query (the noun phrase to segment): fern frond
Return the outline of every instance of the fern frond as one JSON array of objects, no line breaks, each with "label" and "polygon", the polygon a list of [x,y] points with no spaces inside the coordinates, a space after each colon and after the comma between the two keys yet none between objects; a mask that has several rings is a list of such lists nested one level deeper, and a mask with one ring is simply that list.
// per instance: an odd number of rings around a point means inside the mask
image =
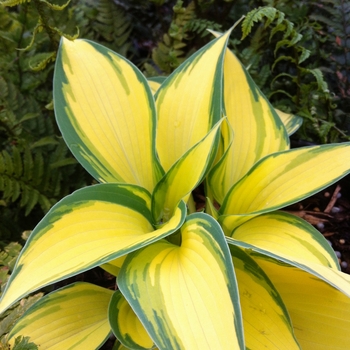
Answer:
[{"label": "fern frond", "polygon": [[195,11],[195,3],[191,1],[187,7],[182,7],[182,1],[177,1],[176,5],[173,7],[174,15],[168,31],[163,37],[163,42],[159,42],[157,47],[152,52],[152,58],[156,65],[164,72],[169,74],[170,73],[183,62],[185,51],[184,49],[187,45],[186,41],[189,37],[189,33],[191,32],[190,23],[195,20],[196,16]]},{"label": "fern frond", "polygon": [[31,0],[0,0],[0,5],[7,6],[11,6],[9,7],[19,5],[26,2],[28,2]]},{"label": "fern frond", "polygon": [[44,177],[44,173],[50,174],[49,169],[44,169],[45,165],[44,158],[40,152],[35,154],[34,158],[28,147],[22,155],[17,148],[13,147],[11,155],[5,150],[0,153],[0,192],[2,192],[2,199],[12,203],[20,198],[20,206],[25,208],[25,215],[28,215],[38,202],[41,206],[43,211],[47,211],[51,207],[51,202],[44,193],[40,191]]},{"label": "fern frond", "polygon": [[132,30],[132,25],[131,20],[126,11],[120,6],[111,0],[98,0],[96,10],[98,13],[96,17],[96,21],[93,26],[96,32],[107,42],[108,46],[112,48],[116,51],[122,54],[125,54],[129,47],[128,40]]},{"label": "fern frond", "polygon": [[327,83],[324,79],[324,77],[322,71],[318,68],[314,68],[316,69],[306,69],[307,72],[312,74],[315,78],[317,82],[318,86],[318,89],[323,92],[328,92],[328,87]]},{"label": "fern frond", "polygon": [[200,34],[202,38],[203,37],[209,34],[208,28],[209,29],[216,31],[222,31],[222,25],[215,22],[204,19],[195,18],[186,23],[185,26],[185,31],[188,30],[197,34]]},{"label": "fern frond", "polygon": [[54,10],[60,11],[61,10],[62,10],[68,6],[71,1],[72,0],[67,0],[67,2],[61,5],[55,4],[52,3],[46,0],[38,0],[41,2],[45,4],[50,8]]},{"label": "fern frond", "polygon": [[254,23],[259,22],[265,17],[267,18],[266,26],[270,25],[275,19],[278,15],[279,11],[272,7],[261,7],[254,9],[247,14],[242,23],[242,40],[247,36],[249,35],[254,25]]}]

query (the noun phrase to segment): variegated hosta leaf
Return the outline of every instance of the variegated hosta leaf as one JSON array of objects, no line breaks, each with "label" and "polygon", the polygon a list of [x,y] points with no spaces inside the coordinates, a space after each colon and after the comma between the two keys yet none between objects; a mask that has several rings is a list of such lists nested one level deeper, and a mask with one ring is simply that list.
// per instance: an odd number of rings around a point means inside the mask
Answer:
[{"label": "variegated hosta leaf", "polygon": [[240,302],[243,318],[245,340],[247,349],[254,349],[284,350],[300,349],[295,338],[293,329],[288,312],[279,293],[263,271],[255,261],[251,258],[241,249],[231,244],[230,249],[237,279],[239,290]]},{"label": "variegated hosta leaf", "polygon": [[240,224],[257,215],[278,209],[299,201],[310,196],[338,180],[350,172],[349,166],[350,162],[350,143],[337,144],[308,147],[285,151],[272,154],[262,159],[252,167],[250,171],[237,183],[232,187],[225,199],[220,211],[219,221],[228,235]]},{"label": "variegated hosta leaf", "polygon": [[171,217],[180,200],[184,198],[201,182],[215,154],[218,140],[217,136],[221,122],[220,120],[209,133],[199,142],[184,154],[170,169],[157,185],[154,191],[152,199],[152,212],[155,223],[163,222],[167,222]]},{"label": "variegated hosta leaf", "polygon": [[155,95],[158,114],[157,139],[157,149],[161,163],[166,172],[186,152],[203,138],[222,116],[222,69],[225,49],[230,31],[219,38],[212,41],[189,58],[166,79]]},{"label": "variegated hosta leaf", "polygon": [[335,253],[321,233],[301,218],[284,212],[273,212],[258,216],[246,222],[237,228],[232,233],[232,238],[249,244],[272,253],[307,265],[309,262],[321,264],[325,266],[340,270],[339,263]]},{"label": "variegated hosta leaf", "polygon": [[190,214],[181,229],[182,241],[180,247],[165,240],[154,243],[143,249],[133,253],[129,254],[118,277],[118,285],[121,291],[145,327],[159,349],[244,349],[243,331],[236,282],[230,253],[221,228],[214,219],[203,213]]},{"label": "variegated hosta leaf", "polygon": [[56,62],[54,81],[54,104],[57,121],[66,142],[77,159],[99,182],[121,182],[140,185],[151,192],[162,175],[162,170],[155,152],[155,140],[156,114],[153,96],[146,79],[138,69],[123,57],[100,45],[86,40],[80,40],[70,41],[63,38],[61,43]]},{"label": "variegated hosta leaf", "polygon": [[0,312],[25,295],[44,286],[105,263],[149,244],[175,232],[183,223],[186,213],[185,203],[181,202],[174,215],[161,229],[155,230],[151,223],[149,206],[150,196],[148,192],[142,188],[134,185],[101,184],[83,188],[66,197],[53,207],[32,233],[20,255],[0,302]]},{"label": "variegated hosta leaf", "polygon": [[124,255],[116,259],[110,261],[104,264],[100,265],[100,267],[112,275],[117,276],[119,273],[121,267],[127,255]]},{"label": "variegated hosta leaf", "polygon": [[[233,143],[227,149],[228,154],[225,161],[226,164],[220,166],[213,169],[211,176],[220,177],[222,181],[217,181],[217,179],[212,179],[210,183],[217,200],[221,203],[222,193],[226,194],[235,183],[246,174],[253,165],[260,159],[269,154],[279,151],[285,150],[289,148],[289,140],[288,135],[284,126],[274,109],[267,99],[253,81],[247,71],[232,52],[227,49],[225,54],[224,71],[224,102],[226,115],[234,133]],[[221,191],[217,190],[216,186],[224,187]]]},{"label": "variegated hosta leaf", "polygon": [[120,291],[116,291],[111,300],[108,313],[109,321],[113,332],[119,341],[128,348],[135,349],[153,349],[154,344],[144,327]]},{"label": "variegated hosta leaf", "polygon": [[227,193],[230,187],[232,187],[230,183],[232,178],[227,174],[227,170],[231,169],[232,161],[232,147],[234,136],[234,132],[226,118],[221,125],[221,135],[217,153],[214,165],[210,171],[207,177],[206,185],[206,194],[213,203],[214,199],[217,203],[222,204]]},{"label": "variegated hosta leaf", "polygon": [[[244,249],[248,252],[255,252],[257,256],[262,256],[266,260],[273,260],[277,263],[283,265],[287,264],[288,265],[293,266],[314,276],[324,281],[330,285],[337,289],[344,294],[350,297],[350,276],[338,270],[328,266],[323,265],[318,262],[307,261],[299,260],[294,257],[290,258],[282,255],[279,255],[269,251],[241,241],[226,237],[227,241],[229,245],[235,245]],[[253,253],[248,253],[252,256]]]},{"label": "variegated hosta leaf", "polygon": [[303,350],[327,350],[331,349],[344,350],[349,349],[350,336],[348,331],[350,326],[350,280],[349,276],[341,272],[322,266],[324,272],[331,269],[333,276],[332,283],[328,283],[326,278],[314,274],[286,263],[285,264],[279,260],[249,249],[247,251],[261,267],[268,276],[279,292],[287,308],[291,318],[295,334]]},{"label": "variegated hosta leaf", "polygon": [[113,294],[113,291],[87,283],[75,283],[46,295],[29,309],[16,323],[10,332],[9,337],[9,341],[13,346],[14,338],[21,336],[30,337],[30,341],[35,343],[41,349],[59,350],[66,349],[97,349],[106,339],[109,335],[110,331],[110,327],[107,316],[109,302]]},{"label": "variegated hosta leaf", "polygon": [[278,115],[285,126],[286,129],[289,136],[290,136],[296,132],[301,126],[303,122],[303,118],[300,117],[296,115],[294,115],[290,113],[286,113],[276,108],[275,109],[275,110]]},{"label": "variegated hosta leaf", "polygon": [[151,77],[147,79],[149,85],[153,94],[154,95],[158,90],[162,83],[165,81],[166,77],[164,76],[159,76],[157,77]]}]

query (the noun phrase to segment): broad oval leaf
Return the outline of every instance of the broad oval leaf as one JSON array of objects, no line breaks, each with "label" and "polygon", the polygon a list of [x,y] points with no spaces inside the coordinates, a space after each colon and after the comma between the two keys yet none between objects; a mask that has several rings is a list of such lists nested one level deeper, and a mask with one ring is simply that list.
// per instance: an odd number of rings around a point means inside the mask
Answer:
[{"label": "broad oval leaf", "polygon": [[100,45],[86,40],[80,40],[70,41],[63,38],[61,42],[56,61],[54,80],[54,104],[57,121],[67,145],[82,165],[100,182],[116,182],[137,184],[151,192],[163,173],[155,151],[155,134],[156,114],[153,96],[146,79],[138,69],[123,57]]},{"label": "broad oval leaf", "polygon": [[249,349],[289,350],[294,349],[299,349],[299,346],[294,335],[294,332],[288,312],[281,297],[276,289],[265,273],[254,260],[241,249],[230,244],[230,249],[237,279],[239,289],[240,303],[242,311],[246,348]]},{"label": "broad oval leaf", "polygon": [[129,254],[118,277],[118,285],[121,291],[145,327],[159,349],[244,349],[244,343],[241,316],[235,277],[231,257],[222,230],[214,219],[203,213],[190,214],[181,229],[182,241],[180,247],[164,240],[156,242],[139,251]]},{"label": "broad oval leaf", "polygon": [[116,291],[113,295],[109,306],[108,315],[110,324],[113,332],[117,338],[125,347],[140,350],[147,349],[151,349],[154,347],[154,343],[138,318],[120,291]]},{"label": "broad oval leaf", "polygon": [[157,139],[157,149],[162,166],[166,171],[193,146],[200,141],[219,120],[222,115],[222,74],[224,54],[230,30],[221,37],[212,41],[194,54],[175,70],[162,84],[155,95],[158,114]]},{"label": "broad oval leaf", "polygon": [[45,296],[30,308],[15,324],[9,334],[9,343],[13,345],[14,339],[18,336],[30,337],[30,341],[35,343],[41,349],[59,350],[66,349],[98,349],[100,345],[104,343],[111,331],[107,317],[108,307],[113,291],[87,283],[82,282],[73,284],[55,291]]},{"label": "broad oval leaf", "polygon": [[175,208],[181,199],[185,198],[202,180],[215,155],[217,148],[217,136],[221,121],[220,120],[207,135],[181,157],[169,170],[156,186],[152,198],[152,212],[155,223],[163,222],[167,222],[171,217]]},{"label": "broad oval leaf", "polygon": [[[324,273],[327,269],[334,273],[333,283],[329,284],[322,276],[316,276],[304,270],[257,252],[258,251],[246,250],[265,272],[273,283],[282,297],[290,315],[294,328],[295,334],[303,350],[326,350],[333,349],[346,350],[349,348],[350,336],[348,331],[350,326],[350,277],[341,272],[323,266]],[[342,285],[347,286],[345,290],[334,289],[334,285]]]},{"label": "broad oval leaf", "polygon": [[226,176],[231,178],[227,188],[227,192],[240,178],[244,176],[257,161],[265,156],[275,152],[285,150],[289,148],[289,137],[283,124],[272,106],[254,82],[247,71],[232,52],[226,49],[224,68],[224,100],[226,116],[233,130],[234,134],[230,157],[227,158]]},{"label": "broad oval leaf", "polygon": [[0,302],[0,311],[3,311],[13,303],[25,295],[44,286],[100,265],[154,242],[176,231],[184,221],[186,213],[185,203],[181,202],[170,221],[160,229],[155,230],[151,223],[149,206],[150,196],[147,191],[140,187],[132,185],[108,184],[101,184],[81,189],[66,197],[53,207],[33,231],[20,255]]},{"label": "broad oval leaf", "polygon": [[237,226],[257,215],[278,209],[299,201],[304,198],[308,197],[335,182],[350,172],[349,168],[350,160],[350,143],[344,143],[301,148],[274,153],[262,159],[237,183],[229,191],[220,210],[221,216],[219,220],[228,235]]},{"label": "broad oval leaf", "polygon": [[339,263],[334,251],[320,232],[301,218],[284,212],[273,212],[258,216],[248,221],[241,225],[232,232],[232,238],[252,245],[288,259],[300,262],[306,264],[309,262],[321,264],[325,266],[340,270]]},{"label": "broad oval leaf", "polygon": [[[316,278],[325,282],[342,293],[350,297],[350,276],[338,270],[328,266],[323,265],[318,262],[316,263],[311,261],[299,260],[294,257],[286,257],[282,255],[275,254],[275,253],[238,240],[233,239],[229,237],[225,237],[229,245],[234,245],[240,247],[250,254],[251,257],[258,256],[267,261],[273,260],[277,264],[284,266],[292,266],[300,270],[308,273]],[[270,275],[264,270],[268,276]]]}]

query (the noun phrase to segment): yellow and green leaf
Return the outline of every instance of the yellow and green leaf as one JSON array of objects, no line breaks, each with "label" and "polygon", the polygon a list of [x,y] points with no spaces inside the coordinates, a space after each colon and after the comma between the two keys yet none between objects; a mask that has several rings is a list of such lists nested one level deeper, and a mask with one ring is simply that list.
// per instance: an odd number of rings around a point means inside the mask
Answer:
[{"label": "yellow and green leaf", "polygon": [[300,117],[296,115],[290,113],[286,113],[276,108],[275,109],[275,110],[278,115],[285,126],[286,129],[289,136],[290,136],[296,132],[301,126],[303,122],[303,118]]},{"label": "yellow and green leaf", "polygon": [[203,213],[190,214],[181,229],[182,241],[180,247],[165,240],[154,243],[145,248],[129,254],[118,277],[118,285],[121,291],[137,315],[158,348],[163,349],[244,349],[244,340],[238,294],[231,256],[221,228],[214,219]]},{"label": "yellow and green leaf", "polygon": [[174,210],[180,201],[188,195],[202,180],[215,155],[218,140],[217,136],[221,121],[219,121],[209,133],[201,140],[183,155],[169,170],[157,185],[154,191],[152,199],[152,212],[155,223],[163,222],[167,222],[171,217]]},{"label": "yellow and green leaf", "polygon": [[[350,338],[348,330],[350,326],[350,280],[349,276],[339,271],[323,266],[320,275],[316,276],[315,274],[249,248],[246,252],[255,260],[268,276],[280,294],[287,308],[293,324],[295,334],[303,350],[327,350],[331,349],[348,350]],[[327,269],[333,273],[332,283],[330,283],[321,274],[323,273],[327,274]]]},{"label": "yellow and green leaf", "polygon": [[222,104],[223,64],[225,49],[230,31],[219,38],[214,40],[198,51],[181,65],[162,83],[155,96],[158,114],[157,137],[156,145],[160,160],[163,167],[166,171],[191,148],[200,141],[219,120],[222,115]]},{"label": "yellow and green leaf", "polygon": [[237,279],[243,320],[245,340],[247,349],[254,349],[284,350],[300,349],[294,335],[294,332],[288,312],[281,297],[276,289],[259,265],[242,250],[238,247],[230,245],[230,249]]},{"label": "yellow and green leaf", "polygon": [[[318,262],[310,261],[312,259],[298,259],[296,255],[289,257],[277,254],[271,251],[257,247],[251,244],[247,243],[228,237],[226,238],[229,245],[234,245],[246,250],[255,260],[254,255],[259,256],[262,260],[275,261],[273,262],[284,266],[287,265],[293,266],[300,270],[308,273],[325,282],[342,293],[350,297],[350,276],[332,267],[326,266]],[[265,269],[263,268],[265,272],[269,276]],[[262,266],[260,263],[259,261],[259,265]]]},{"label": "yellow and green leaf", "polygon": [[350,162],[350,143],[335,144],[307,147],[279,152],[267,156],[254,165],[248,173],[237,183],[231,189],[227,195],[220,210],[219,221],[228,235],[236,227],[255,216],[278,209],[299,201],[310,196],[340,179],[350,172],[349,166]]},{"label": "yellow and green leaf", "polygon": [[229,163],[226,168],[226,176],[232,178],[226,192],[243,176],[247,173],[252,166],[260,159],[269,154],[279,151],[285,150],[289,148],[289,140],[288,135],[283,124],[272,106],[254,82],[247,71],[232,52],[226,49],[224,68],[224,100],[226,116],[234,132],[234,136],[231,151],[231,156],[227,160]]},{"label": "yellow and green leaf", "polygon": [[267,155],[275,152],[285,150],[289,148],[289,140],[288,135],[284,126],[275,110],[254,82],[247,71],[232,52],[227,49],[226,51],[224,65],[224,101],[225,113],[232,128],[234,133],[234,137],[232,142],[227,139],[225,147],[225,159],[213,169],[209,177],[210,186],[213,190],[216,200],[221,203],[224,196],[237,181],[244,176],[257,161]]},{"label": "yellow and green leaf", "polygon": [[154,344],[144,327],[120,291],[116,291],[113,295],[109,307],[108,315],[110,324],[113,332],[118,340],[127,348],[130,348],[140,350],[153,348]]},{"label": "yellow and green leaf", "polygon": [[156,112],[153,96],[146,79],[138,69],[123,57],[100,45],[86,40],[69,41],[63,37],[56,61],[54,81],[54,104],[57,121],[65,141],[79,162],[100,182],[116,182],[140,185],[151,192],[163,173],[156,154],[155,145]]},{"label": "yellow and green leaf", "polygon": [[140,187],[133,185],[107,184],[101,184],[81,189],[66,197],[54,206],[51,210],[33,231],[20,255],[0,302],[0,308],[1,312],[25,295],[44,286],[108,262],[169,235],[177,230],[182,224],[185,218],[186,210],[185,204],[181,201],[173,216],[161,229],[155,230],[151,223],[149,204],[150,196],[147,191]]},{"label": "yellow and green leaf", "polygon": [[153,77],[147,78],[147,80],[153,94],[154,95],[158,90],[162,83],[165,81],[166,77],[164,76],[156,76],[158,77]]},{"label": "yellow and green leaf", "polygon": [[340,270],[339,263],[335,253],[321,233],[308,223],[299,217],[283,212],[273,212],[258,216],[250,220],[233,230],[231,237],[259,248],[294,261],[306,264],[309,262],[321,264],[325,266]]},{"label": "yellow and green leaf", "polygon": [[104,264],[100,265],[100,267],[112,275],[117,276],[119,273],[121,267],[127,255],[124,255],[116,259],[110,261]]},{"label": "yellow and green leaf", "polygon": [[15,338],[19,336],[29,337],[31,341],[38,345],[40,349],[60,350],[65,349],[97,349],[106,339],[110,333],[110,327],[107,316],[108,308],[113,291],[87,283],[75,283],[46,295],[30,308],[16,323],[8,335],[9,343],[13,345]]}]

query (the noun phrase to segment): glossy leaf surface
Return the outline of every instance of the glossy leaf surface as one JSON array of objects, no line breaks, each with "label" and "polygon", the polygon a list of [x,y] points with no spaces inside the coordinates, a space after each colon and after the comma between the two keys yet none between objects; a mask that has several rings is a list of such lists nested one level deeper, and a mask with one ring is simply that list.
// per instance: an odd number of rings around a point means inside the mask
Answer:
[{"label": "glossy leaf surface", "polygon": [[86,40],[76,40],[72,42],[66,39],[62,39],[56,62],[54,85],[55,114],[64,139],[79,162],[100,182],[119,182],[139,185],[151,191],[161,176],[162,172],[155,150],[155,131],[156,115],[153,96],[146,79],[138,69],[123,57],[100,45]]},{"label": "glossy leaf surface", "polygon": [[[350,281],[349,276],[337,271],[337,278],[338,282],[334,279],[335,284],[344,285],[344,278],[347,282],[347,286],[344,292],[335,288],[319,277],[298,268],[267,257],[256,252],[252,252],[251,255],[262,268],[269,277],[281,295],[289,312],[294,328],[295,334],[302,348],[306,350],[318,349],[322,350],[335,349],[344,350],[348,349],[350,339],[348,330],[350,326]],[[324,267],[325,270],[330,268]]]},{"label": "glossy leaf surface", "polygon": [[274,212],[261,215],[246,222],[237,228],[232,233],[232,238],[255,246],[280,256],[306,264],[309,262],[321,264],[325,266],[340,270],[339,263],[334,251],[321,233],[305,221],[298,217],[284,212]]},{"label": "glossy leaf surface", "polygon": [[231,178],[227,188],[227,192],[241,177],[245,175],[254,164],[260,159],[269,154],[279,151],[285,150],[289,148],[289,137],[283,124],[272,106],[254,82],[247,71],[230,50],[226,50],[224,68],[224,93],[225,109],[226,115],[234,133],[233,143],[231,149],[231,154],[227,159],[228,164],[226,168],[226,176]]},{"label": "glossy leaf surface", "polygon": [[166,172],[185,153],[203,138],[222,116],[222,74],[224,54],[230,31],[221,37],[212,41],[189,58],[172,73],[163,83],[155,95],[158,114],[157,139],[157,149],[161,163]]},{"label": "glossy leaf surface", "polygon": [[296,340],[288,312],[281,297],[276,289],[259,265],[242,250],[236,246],[230,245],[230,249],[237,279],[239,289],[240,303],[242,310],[245,340],[247,349],[266,349],[284,350],[299,349],[299,346]]},{"label": "glossy leaf surface", "polygon": [[51,283],[73,275],[102,264],[171,234],[180,227],[186,214],[185,204],[181,202],[170,221],[159,230],[154,230],[150,220],[149,202],[150,196],[147,191],[137,186],[112,184],[101,184],[81,189],[66,197],[58,203],[52,209],[33,231],[17,262],[14,270],[0,303],[1,310],[5,309],[24,295]]},{"label": "glossy leaf surface", "polygon": [[28,310],[16,323],[10,332],[9,337],[10,343],[13,343],[15,337],[20,336],[30,337],[30,341],[38,345],[40,349],[60,350],[65,349],[97,349],[106,339],[109,336],[110,328],[107,317],[108,306],[113,293],[113,291],[87,283],[75,283],[46,295]]},{"label": "glossy leaf surface", "polygon": [[108,311],[110,324],[113,332],[119,341],[128,348],[143,350],[144,349],[149,349],[153,348],[154,344],[140,321],[126,300],[120,292],[121,291],[116,291],[113,295]]},{"label": "glossy leaf surface", "polygon": [[229,192],[220,210],[221,216],[219,220],[228,235],[236,227],[254,216],[284,207],[310,196],[333,183],[349,173],[350,155],[350,143],[336,144],[301,148],[272,154],[257,162],[253,167]]},{"label": "glossy leaf surface", "polygon": [[275,108],[275,110],[278,115],[285,126],[286,129],[289,136],[290,136],[296,132],[301,126],[303,122],[303,118],[296,115],[294,115],[290,113],[286,113],[280,110]]},{"label": "glossy leaf surface", "polygon": [[152,212],[154,220],[158,223],[161,219],[164,223],[169,220],[180,200],[186,196],[201,182],[210,163],[213,158],[214,151],[217,149],[217,133],[221,124],[219,121],[214,128],[199,142],[183,155],[171,168],[157,185],[153,194],[152,203]]},{"label": "glossy leaf surface", "polygon": [[180,247],[163,240],[153,244],[128,256],[118,277],[119,288],[134,310],[159,349],[244,349],[244,344],[240,308],[238,302],[238,293],[230,254],[223,233],[215,220],[206,214],[199,213],[188,216],[185,223],[181,229],[182,241]]}]

